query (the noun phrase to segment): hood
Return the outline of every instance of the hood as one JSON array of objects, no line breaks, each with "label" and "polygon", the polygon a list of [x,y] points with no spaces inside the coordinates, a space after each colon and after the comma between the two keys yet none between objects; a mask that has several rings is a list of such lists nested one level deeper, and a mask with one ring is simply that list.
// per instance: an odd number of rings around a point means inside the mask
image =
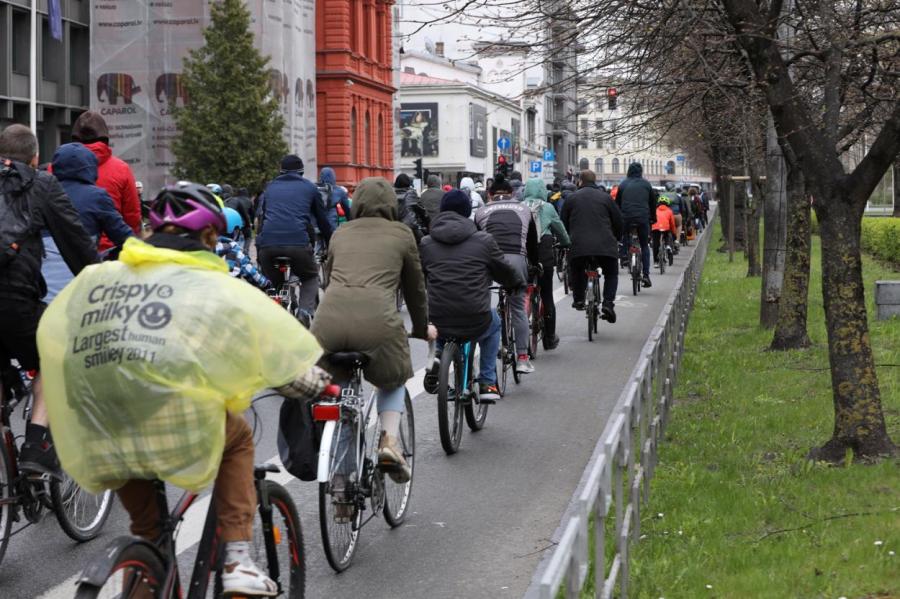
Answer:
[{"label": "hood", "polygon": [[534,178],[530,178],[525,185],[524,198],[527,200],[532,200],[536,199],[543,200],[547,200],[547,192],[546,185],[542,179]]},{"label": "hood", "polygon": [[435,240],[441,243],[451,245],[456,245],[461,243],[473,235],[477,230],[475,223],[472,220],[452,211],[446,211],[438,214],[432,219],[430,227],[430,236]]},{"label": "hood", "polygon": [[149,243],[141,241],[132,236],[127,239],[119,256],[119,261],[133,267],[152,265],[174,264],[211,270],[216,270],[227,273],[228,269],[226,262],[195,240],[175,235],[157,233],[152,236]]},{"label": "hood", "polygon": [[632,178],[638,178],[642,177],[643,171],[641,163],[633,163],[629,165],[627,172],[627,177]]},{"label": "hood", "polygon": [[378,217],[393,221],[398,220],[397,198],[393,189],[388,181],[380,177],[369,177],[360,182],[355,191],[352,206],[352,219],[367,217]]},{"label": "hood", "polygon": [[11,192],[17,192],[29,188],[32,184],[36,176],[36,171],[25,163],[14,161],[0,162],[0,191]]},{"label": "hood", "polygon": [[78,116],[72,127],[72,136],[74,140],[85,144],[89,144],[98,141],[102,141],[107,144],[109,140],[109,134],[108,127],[104,119],[99,113],[92,111],[87,111]]},{"label": "hood", "polygon": [[102,165],[110,159],[112,155],[112,150],[105,142],[97,141],[96,142],[85,144],[85,147],[91,151],[97,158],[99,165]]},{"label": "hood", "polygon": [[463,177],[460,182],[459,187],[460,190],[467,189],[471,191],[475,190],[475,185],[474,180],[470,177]]},{"label": "hood", "polygon": [[561,190],[566,191],[577,191],[577,187],[572,181],[566,180],[561,183]]},{"label": "hood", "polygon": [[394,183],[394,187],[397,188],[402,189],[411,187],[412,181],[410,177],[404,173],[400,173],[396,178]]},{"label": "hood", "polygon": [[332,168],[328,167],[323,167],[320,172],[320,183],[325,184],[336,185],[336,177],[335,172]]},{"label": "hood", "polygon": [[509,182],[514,192],[523,186],[523,184],[521,180],[515,179],[511,179]]},{"label": "hood", "polygon": [[96,183],[98,175],[98,160],[92,151],[80,143],[69,143],[59,147],[54,154],[52,162],[53,172],[57,179],[78,181],[92,185]]}]

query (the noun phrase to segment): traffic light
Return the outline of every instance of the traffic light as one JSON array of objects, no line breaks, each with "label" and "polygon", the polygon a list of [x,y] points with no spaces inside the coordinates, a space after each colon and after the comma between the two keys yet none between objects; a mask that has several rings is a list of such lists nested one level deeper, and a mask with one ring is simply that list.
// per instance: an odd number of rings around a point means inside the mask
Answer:
[{"label": "traffic light", "polygon": [[424,178],[424,173],[423,169],[422,158],[418,158],[414,160],[415,170],[415,177],[421,180]]},{"label": "traffic light", "polygon": [[497,172],[505,177],[508,177],[509,167],[507,160],[505,155],[501,154],[498,159],[497,166]]},{"label": "traffic light", "polygon": [[617,89],[613,87],[609,87],[607,91],[608,103],[608,110],[615,110],[617,107]]}]

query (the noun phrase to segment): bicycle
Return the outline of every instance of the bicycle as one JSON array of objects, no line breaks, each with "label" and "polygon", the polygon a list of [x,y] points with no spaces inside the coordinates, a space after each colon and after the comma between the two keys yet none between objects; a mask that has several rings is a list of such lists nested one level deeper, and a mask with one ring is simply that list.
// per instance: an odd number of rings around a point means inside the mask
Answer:
[{"label": "bicycle", "polygon": [[540,294],[541,290],[535,278],[528,285],[526,289],[525,306],[526,304],[526,315],[528,319],[530,328],[529,353],[531,360],[537,357],[539,343],[543,338],[543,329],[544,305]]},{"label": "bicycle", "polygon": [[300,288],[302,284],[298,276],[292,272],[292,259],[284,256],[278,256],[273,259],[274,265],[282,274],[283,282],[275,288],[267,290],[267,294],[284,308],[307,328],[311,326],[312,315],[300,307]]},{"label": "bicycle", "polygon": [[633,226],[630,231],[630,240],[628,250],[629,259],[628,267],[632,280],[633,295],[637,295],[641,291],[642,277],[642,252],[637,227]]},{"label": "bicycle", "polygon": [[492,287],[492,290],[498,290],[499,297],[497,310],[501,321],[501,345],[498,357],[498,384],[500,395],[505,396],[508,378],[508,371],[512,373],[513,379],[516,384],[520,384],[520,376],[516,370],[516,364],[517,354],[515,329],[512,322],[512,315],[509,305],[509,292],[505,289],[498,287]]},{"label": "bicycle", "polygon": [[586,271],[587,279],[587,284],[585,298],[585,310],[588,326],[588,338],[589,342],[593,342],[593,337],[598,331],[598,323],[600,315],[601,303],[600,277],[597,264],[592,261],[589,267]]},{"label": "bicycle", "polygon": [[667,266],[673,266],[674,258],[672,247],[670,242],[671,234],[669,231],[662,231],[659,238],[656,258],[656,262],[662,276],[665,272]]},{"label": "bicycle", "polygon": [[489,404],[481,401],[479,396],[478,367],[475,357],[475,342],[449,338],[444,342],[439,373],[438,402],[438,421],[441,444],[446,454],[451,455],[457,452],[461,441],[463,429],[463,415],[470,429],[474,432],[481,430],[486,420]]},{"label": "bicycle", "polygon": [[9,364],[4,364],[2,402],[0,406],[0,430],[2,434],[0,445],[0,562],[5,555],[11,536],[22,530],[11,533],[13,522],[19,522],[23,515],[27,523],[33,524],[42,520],[45,510],[53,511],[60,526],[69,537],[78,542],[86,542],[98,536],[111,511],[113,501],[112,492],[107,491],[99,495],[90,494],[79,486],[73,479],[63,472],[57,475],[44,475],[38,478],[23,473],[18,469],[19,451],[11,426],[11,416],[19,405],[23,405],[23,420],[30,423],[33,398],[32,389],[34,374],[23,372]]},{"label": "bicycle", "polygon": [[569,263],[569,249],[563,247],[558,244],[554,244],[554,257],[557,273],[557,277],[563,284],[565,294],[568,295],[570,286],[568,263]]},{"label": "bicycle", "polygon": [[[163,515],[160,522],[161,536],[153,542],[134,536],[122,536],[112,541],[102,554],[86,567],[77,582],[76,599],[147,597],[164,599],[185,597],[179,575],[176,548],[177,531],[187,511],[200,495],[185,491],[170,513],[164,482],[157,479],[154,483],[159,513]],[[278,595],[292,599],[303,599],[305,592],[305,564],[301,526],[296,507],[288,491],[276,482],[266,479],[267,474],[280,472],[277,465],[267,464],[253,468],[259,517],[254,520],[251,556],[278,586]],[[185,599],[205,599],[211,576],[215,598],[222,595],[222,576],[224,545],[220,538],[215,505],[211,499]]]},{"label": "bicycle", "polygon": [[[363,394],[363,370],[369,361],[366,355],[356,352],[338,352],[326,355],[326,361],[336,368],[351,373],[345,386],[331,385],[324,395],[328,400],[314,404],[312,409],[313,421],[324,424],[321,436],[317,470],[319,498],[319,521],[325,556],[330,566],[338,573],[349,567],[358,545],[358,536],[361,528],[381,511],[391,529],[400,526],[405,519],[409,506],[413,477],[407,483],[396,483],[378,467],[377,450],[381,427],[375,410],[376,400],[374,391],[366,398]],[[404,457],[414,475],[415,434],[413,408],[408,391],[405,398],[405,414],[401,421],[399,438]],[[368,501],[373,513],[363,520]]]}]

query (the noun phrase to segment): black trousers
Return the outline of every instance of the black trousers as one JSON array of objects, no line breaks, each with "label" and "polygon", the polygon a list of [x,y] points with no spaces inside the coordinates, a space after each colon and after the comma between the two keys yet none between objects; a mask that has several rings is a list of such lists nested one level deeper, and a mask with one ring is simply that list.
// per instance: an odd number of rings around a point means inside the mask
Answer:
[{"label": "black trousers", "polygon": [[611,304],[615,302],[618,282],[618,261],[616,257],[608,256],[583,256],[570,259],[570,277],[572,288],[573,301],[577,303],[584,303],[587,283],[586,270],[597,265],[602,271],[603,279],[603,302]]}]

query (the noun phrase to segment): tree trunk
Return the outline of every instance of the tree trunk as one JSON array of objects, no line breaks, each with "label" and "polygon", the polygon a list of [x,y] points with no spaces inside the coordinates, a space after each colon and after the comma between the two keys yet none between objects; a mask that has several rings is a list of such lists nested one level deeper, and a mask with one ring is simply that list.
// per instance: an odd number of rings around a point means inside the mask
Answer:
[{"label": "tree trunk", "polygon": [[893,165],[893,217],[900,218],[900,156],[898,156]]},{"label": "tree trunk", "polygon": [[745,252],[748,262],[748,268],[747,277],[756,277],[761,275],[761,270],[759,256],[759,227],[760,223],[759,198],[755,196],[752,201],[744,201],[751,206],[745,209],[746,218],[745,223],[746,239]]},{"label": "tree trunk", "polygon": [[735,243],[735,251],[739,252],[744,250],[745,242],[745,231],[744,220],[742,216],[745,205],[745,197],[744,184],[741,182],[735,182],[727,180],[724,192],[719,195],[719,207],[722,211],[722,229],[724,237],[724,245],[717,251],[722,252],[728,252],[728,232],[729,220],[731,217],[729,210],[728,186],[735,185],[734,202],[734,212],[736,217],[734,225]]},{"label": "tree trunk", "polygon": [[821,191],[832,194],[827,201],[816,205],[822,243],[823,293],[835,415],[833,436],[825,445],[810,452],[810,458],[838,463],[844,461],[847,450],[852,450],[858,459],[892,454],[896,448],[887,434],[867,322],[860,248],[861,212],[845,197],[841,197],[842,190],[820,186]]},{"label": "tree trunk", "polygon": [[802,173],[798,166],[788,166],[787,180],[788,206],[787,251],[781,297],[778,308],[778,316],[774,336],[770,348],[777,351],[806,348],[810,345],[807,328],[808,294],[810,272],[811,230],[810,205],[807,197]]},{"label": "tree trunk", "polygon": [[767,191],[764,206],[763,225],[764,239],[760,311],[760,325],[765,328],[774,328],[777,322],[785,268],[786,248],[787,167],[782,148],[779,142],[772,117],[769,113],[766,142],[766,157]]}]

